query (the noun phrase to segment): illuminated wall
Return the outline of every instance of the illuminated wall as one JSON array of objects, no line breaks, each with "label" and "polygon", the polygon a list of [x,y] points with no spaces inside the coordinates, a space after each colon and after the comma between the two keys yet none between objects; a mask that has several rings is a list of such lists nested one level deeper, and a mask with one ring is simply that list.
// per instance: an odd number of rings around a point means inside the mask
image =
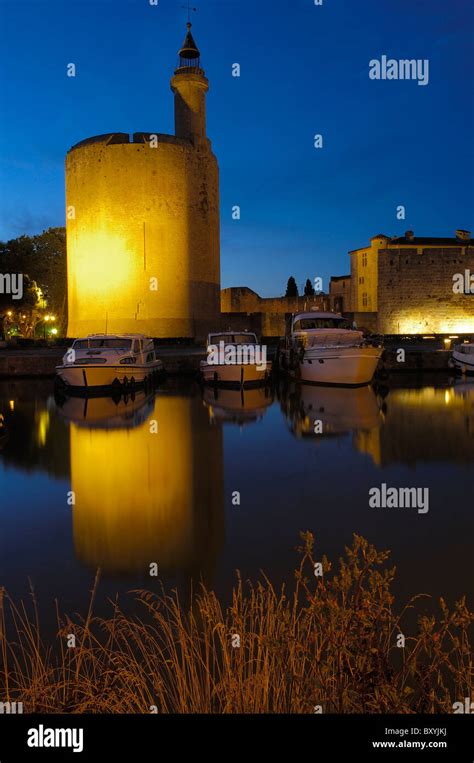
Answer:
[{"label": "illuminated wall", "polygon": [[474,295],[453,293],[453,275],[462,274],[467,270],[474,275],[474,247],[457,248],[423,248],[422,252],[413,249],[380,251],[378,259],[378,331],[382,333],[395,334],[410,333],[414,334],[435,333],[474,333]]},{"label": "illuminated wall", "polygon": [[135,142],[129,142],[129,135],[102,136],[85,141],[70,150],[66,160],[66,176],[69,336],[74,337],[96,332],[138,332],[157,337],[181,337],[204,336],[218,318],[220,311],[219,197],[217,162],[208,145],[196,149],[189,141],[169,136],[158,136],[158,145],[154,148],[144,135],[134,135]]},{"label": "illuminated wall", "polygon": [[[91,402],[91,425],[71,423],[70,434],[71,466],[71,488],[75,494],[73,513],[74,544],[78,558],[91,569],[101,567],[106,574],[148,573],[150,562],[157,562],[160,575],[202,573],[204,578],[211,577],[218,552],[223,542],[223,448],[221,427],[209,427],[207,412],[200,399],[167,395],[157,397],[146,421],[133,425],[133,418],[125,412],[122,427],[114,419],[114,426],[98,425],[101,400]],[[149,424],[152,420],[158,423],[158,433],[151,433]]]},{"label": "illuminated wall", "polygon": [[378,308],[378,252],[381,247],[386,247],[389,238],[381,234],[372,238],[370,246],[352,251],[350,252],[351,270],[351,278],[350,285],[351,291],[350,310],[354,312],[376,312]]},{"label": "illuminated wall", "polygon": [[456,235],[455,239],[430,239],[416,238],[410,230],[402,239],[391,239],[382,233],[372,238],[368,247],[350,251],[351,269],[351,308],[361,325],[365,325],[363,314],[371,314],[372,330],[389,334],[459,333],[474,333],[474,295],[454,294],[453,289],[453,275],[467,271],[474,275],[474,249],[469,239]]}]

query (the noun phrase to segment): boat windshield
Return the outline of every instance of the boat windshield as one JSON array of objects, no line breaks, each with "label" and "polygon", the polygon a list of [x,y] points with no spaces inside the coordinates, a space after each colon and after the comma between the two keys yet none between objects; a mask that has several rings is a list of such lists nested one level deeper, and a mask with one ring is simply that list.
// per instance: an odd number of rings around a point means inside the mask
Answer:
[{"label": "boat windshield", "polygon": [[107,338],[96,338],[76,340],[73,345],[73,349],[77,350],[88,349],[97,349],[101,348],[130,350],[131,346],[131,339],[117,338]]},{"label": "boat windshield", "polygon": [[336,318],[311,318],[296,320],[293,326],[293,331],[305,331],[315,329],[353,329],[349,321],[334,317]]},{"label": "boat windshield", "polygon": [[209,344],[213,344],[218,345],[220,341],[226,344],[247,345],[256,344],[257,342],[255,335],[251,334],[230,334],[211,335]]}]

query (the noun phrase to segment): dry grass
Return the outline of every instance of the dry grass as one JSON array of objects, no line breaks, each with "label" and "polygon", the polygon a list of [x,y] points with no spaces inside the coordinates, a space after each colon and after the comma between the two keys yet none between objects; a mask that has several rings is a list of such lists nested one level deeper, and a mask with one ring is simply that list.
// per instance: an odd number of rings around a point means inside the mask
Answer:
[{"label": "dry grass", "polygon": [[[453,702],[472,695],[473,663],[467,634],[474,617],[462,599],[451,612],[441,599],[439,618],[419,616],[417,634],[408,636],[401,624],[408,610],[418,607],[419,596],[409,602],[398,615],[394,613],[390,588],[396,570],[386,568],[388,552],[379,552],[357,534],[335,572],[323,556],[324,577],[314,576],[313,539],[309,533],[304,535],[294,594],[287,596],[284,589],[276,591],[268,579],[254,585],[237,580],[230,606],[224,611],[213,592],[202,588],[188,609],[181,608],[178,596],[135,591],[142,617],[126,617],[115,602],[111,602],[111,616],[106,619],[93,616],[94,589],[86,618],[72,620],[58,615],[57,642],[49,647],[41,642],[37,606],[33,595],[32,614],[22,603],[17,607],[2,591],[0,602],[0,701],[23,701],[25,712],[112,713],[160,713],[313,713],[318,704],[325,713],[385,713],[452,712]],[[405,648],[397,647],[397,637],[402,631],[406,638]],[[76,636],[76,647],[68,647],[68,633]]]}]

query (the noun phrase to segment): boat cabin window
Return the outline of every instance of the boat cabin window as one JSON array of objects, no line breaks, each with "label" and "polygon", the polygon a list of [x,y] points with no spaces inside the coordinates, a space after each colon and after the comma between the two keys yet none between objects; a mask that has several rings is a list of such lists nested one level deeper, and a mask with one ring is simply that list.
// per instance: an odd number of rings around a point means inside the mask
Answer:
[{"label": "boat cabin window", "polygon": [[305,319],[296,320],[293,326],[293,331],[303,331],[315,329],[351,329],[352,327],[348,320],[336,318],[309,318]]},{"label": "boat cabin window", "polygon": [[76,340],[73,345],[73,349],[77,350],[86,349],[97,349],[101,348],[108,349],[117,349],[130,350],[132,342],[131,339],[113,338],[92,338],[90,339],[86,339]]},{"label": "boat cabin window", "polygon": [[249,345],[258,343],[254,334],[232,334],[210,335],[210,339],[209,344],[218,345],[221,341],[225,344]]},{"label": "boat cabin window", "polygon": [[133,345],[133,350],[131,350],[135,353],[140,353],[141,351],[141,344],[140,340],[134,340]]},{"label": "boat cabin window", "polygon": [[233,340],[235,344],[240,344],[244,345],[249,344],[256,344],[256,338],[254,335],[248,334],[235,334],[234,336],[234,340]]}]

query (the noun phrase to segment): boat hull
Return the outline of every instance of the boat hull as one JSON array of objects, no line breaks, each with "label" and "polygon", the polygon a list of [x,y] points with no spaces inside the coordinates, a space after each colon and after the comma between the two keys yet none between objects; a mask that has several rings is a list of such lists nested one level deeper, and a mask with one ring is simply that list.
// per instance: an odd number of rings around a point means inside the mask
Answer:
[{"label": "boat hull", "polygon": [[216,384],[220,386],[232,386],[236,387],[255,386],[263,385],[269,382],[271,374],[272,364],[267,361],[265,370],[259,370],[255,364],[237,364],[221,365],[209,364],[203,360],[200,367],[201,375],[205,384]]},{"label": "boat hull", "polygon": [[462,373],[460,374],[474,375],[474,353],[466,354],[453,351],[452,356],[452,364],[457,372]]},{"label": "boat hull", "polygon": [[57,377],[69,391],[76,391],[82,394],[99,393],[128,385],[143,386],[148,378],[163,372],[163,364],[158,360],[152,363],[141,365],[106,365],[98,366],[83,364],[57,366],[56,371]]},{"label": "boat hull", "polygon": [[305,383],[328,385],[357,387],[369,384],[372,380],[383,351],[382,348],[372,347],[355,347],[340,349],[335,348],[313,349],[307,350],[303,357],[289,373],[292,378]]}]

